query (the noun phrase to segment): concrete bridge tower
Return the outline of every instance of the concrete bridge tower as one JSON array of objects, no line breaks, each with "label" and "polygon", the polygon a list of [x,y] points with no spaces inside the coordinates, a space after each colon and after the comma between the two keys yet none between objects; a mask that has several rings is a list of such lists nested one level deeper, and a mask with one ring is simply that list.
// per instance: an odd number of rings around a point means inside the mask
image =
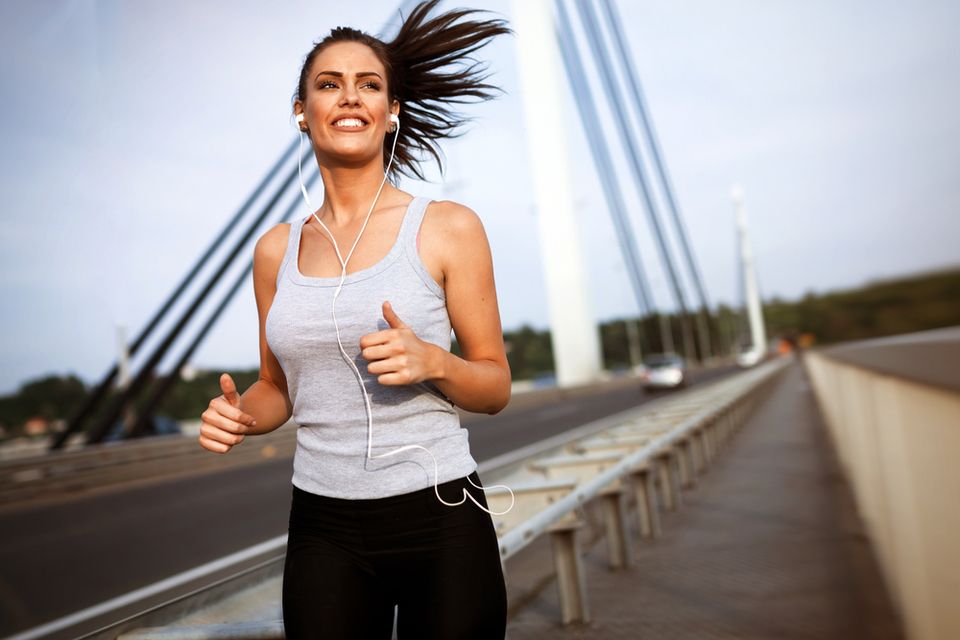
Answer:
[{"label": "concrete bridge tower", "polygon": [[736,216],[743,288],[750,330],[751,342],[751,348],[749,352],[743,354],[743,363],[752,364],[761,359],[767,350],[767,343],[765,327],[753,259],[752,249],[749,242],[747,227],[747,217],[743,202],[744,196],[742,187],[738,183],[731,188],[731,196],[734,202]]},{"label": "concrete bridge tower", "polygon": [[558,386],[567,386],[596,380],[603,370],[598,328],[590,311],[572,187],[575,177],[570,165],[566,131],[577,120],[565,116],[562,109],[564,101],[564,73],[556,39],[555,22],[548,0],[514,0],[512,6],[526,127],[533,177],[550,320],[553,351]]}]

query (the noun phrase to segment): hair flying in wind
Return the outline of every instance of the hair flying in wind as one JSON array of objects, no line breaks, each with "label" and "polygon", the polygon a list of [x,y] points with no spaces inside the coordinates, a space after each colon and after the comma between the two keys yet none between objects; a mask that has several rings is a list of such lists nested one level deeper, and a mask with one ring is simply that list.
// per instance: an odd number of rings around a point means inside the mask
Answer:
[{"label": "hair flying in wind", "polygon": [[[504,92],[499,87],[485,82],[489,76],[486,64],[470,56],[497,35],[514,33],[503,19],[469,19],[486,11],[466,9],[453,9],[434,16],[430,15],[440,0],[427,0],[418,4],[403,21],[395,37],[387,42],[351,27],[335,27],[306,55],[300,74],[296,97],[305,102],[307,91],[307,80],[313,60],[325,47],[338,42],[359,42],[370,47],[385,66],[388,101],[399,100],[401,121],[391,174],[394,183],[400,174],[425,180],[420,164],[431,156],[436,160],[442,176],[443,166],[438,140],[461,136],[460,127],[472,119],[459,113],[451,105],[489,100]],[[384,169],[387,163],[392,139],[389,134],[384,141]]]}]

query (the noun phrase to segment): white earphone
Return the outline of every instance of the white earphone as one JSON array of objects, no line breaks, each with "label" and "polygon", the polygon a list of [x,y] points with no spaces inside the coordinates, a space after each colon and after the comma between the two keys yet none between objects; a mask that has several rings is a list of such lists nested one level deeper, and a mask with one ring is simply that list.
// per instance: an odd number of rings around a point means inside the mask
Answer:
[{"label": "white earphone", "polygon": [[[355,249],[364,230],[385,183],[388,173],[393,162],[400,124],[400,120],[398,114],[390,113],[388,119],[392,126],[388,131],[394,134],[391,150],[391,156],[376,195],[364,222],[346,258],[342,257],[334,236],[316,214],[310,200],[302,178],[302,154],[304,128],[300,128],[300,144],[298,156],[298,170],[301,192],[309,211],[330,237],[342,268],[340,281],[333,297],[332,312],[339,347],[343,358],[352,368],[362,391],[368,419],[368,435],[366,459],[383,458],[414,449],[421,449],[429,454],[433,460],[435,469],[434,478],[434,488],[437,499],[446,506],[457,506],[464,503],[468,497],[482,510],[493,515],[504,515],[512,509],[515,503],[515,495],[510,487],[503,485],[490,485],[494,487],[502,487],[507,489],[511,497],[510,507],[501,512],[493,512],[482,505],[464,488],[463,497],[459,502],[447,502],[440,496],[438,486],[439,467],[436,457],[429,449],[421,445],[408,445],[377,455],[372,455],[372,411],[368,395],[363,382],[363,378],[353,360],[346,352],[343,347],[336,318],[335,306],[346,275],[346,266]],[[302,112],[296,115],[297,123],[303,123],[306,119]],[[478,486],[467,476],[471,485],[482,490],[483,486]]]}]

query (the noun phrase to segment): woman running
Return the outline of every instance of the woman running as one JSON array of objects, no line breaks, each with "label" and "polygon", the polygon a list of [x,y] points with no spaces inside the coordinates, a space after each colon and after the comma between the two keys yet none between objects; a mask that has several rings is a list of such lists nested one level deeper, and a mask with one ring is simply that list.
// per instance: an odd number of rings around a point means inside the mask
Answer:
[{"label": "woman running", "polygon": [[[390,639],[395,621],[399,639],[504,638],[506,621],[506,594],[495,530],[457,408],[495,415],[510,401],[511,377],[505,354],[489,245],[479,216],[465,205],[411,195],[395,186],[400,174],[423,179],[420,163],[430,154],[442,167],[437,140],[454,136],[466,120],[451,109],[451,103],[493,98],[495,90],[470,54],[509,29],[503,20],[469,20],[477,11],[456,9],[431,17],[438,0],[419,3],[389,43],[346,26],[333,29],[305,56],[293,105],[294,117],[314,151],[324,189],[323,203],[315,210],[302,188],[309,214],[273,227],[258,240],[254,252],[254,290],[260,318],[260,379],[240,395],[228,373],[221,376],[222,392],[202,415],[201,446],[224,454],[248,436],[272,432],[293,417],[297,434],[282,602],[286,638]],[[453,328],[463,357],[449,352]]]}]

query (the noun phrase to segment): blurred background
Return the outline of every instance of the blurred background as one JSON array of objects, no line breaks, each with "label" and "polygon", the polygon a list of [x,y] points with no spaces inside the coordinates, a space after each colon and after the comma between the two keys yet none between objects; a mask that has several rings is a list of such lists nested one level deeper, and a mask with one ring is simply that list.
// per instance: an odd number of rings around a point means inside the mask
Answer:
[{"label": "blurred background", "polygon": [[[731,184],[743,184],[761,293],[773,330],[811,331],[822,342],[956,324],[957,279],[929,274],[958,268],[960,188],[955,178],[960,159],[960,88],[954,80],[960,57],[955,41],[956,3],[933,1],[910,7],[896,3],[623,3],[619,10],[709,298],[714,305],[740,305]],[[132,334],[142,327],[295,136],[290,102],[303,56],[331,25],[349,24],[377,33],[397,4],[282,3],[266,13],[257,2],[152,3],[81,2],[3,3],[3,173],[2,328],[0,390],[8,395],[49,375],[90,385],[116,360],[117,324]],[[497,100],[464,107],[476,119],[462,138],[445,143],[448,174],[429,183],[402,182],[408,192],[461,201],[481,215],[491,242],[504,329],[545,331],[549,326],[515,55],[515,40],[504,36],[482,50],[495,82],[507,93]],[[637,315],[615,236],[570,91],[566,94],[571,160],[577,169],[574,190],[593,315],[598,323]],[[197,370],[242,370],[257,365],[256,314],[251,285],[238,294],[189,363]],[[655,300],[668,310],[672,303],[649,233],[636,234]],[[477,4],[510,19],[509,1]],[[922,286],[886,284],[877,292],[874,282],[915,278]],[[627,188],[626,198],[637,220],[642,216],[637,195]],[[587,80],[603,95],[595,72]],[[906,314],[922,300],[924,313]]]},{"label": "blurred background", "polygon": [[[751,340],[733,188],[749,218],[749,242],[768,343],[763,352],[889,336],[960,325],[960,89],[959,4],[943,0],[918,3],[732,0],[725,2],[618,2],[621,25],[706,294],[711,347],[683,343],[683,318],[633,180],[609,93],[588,54],[579,86],[562,77],[574,207],[588,297],[584,307],[597,328],[603,367],[609,377],[639,372],[644,355],[678,351],[688,365],[728,367]],[[0,127],[3,201],[0,240],[0,451],[40,453],[56,440],[118,360],[123,365],[106,392],[111,398],[138,369],[203,285],[195,278],[138,353],[122,355],[137,336],[296,138],[291,103],[303,57],[330,28],[346,24],[375,34],[399,25],[398,2],[283,2],[50,0],[0,3]],[[544,97],[524,95],[515,37],[502,37],[478,52],[503,96],[461,109],[473,118],[462,137],[443,143],[446,173],[427,163],[429,182],[404,179],[399,186],[412,194],[459,201],[480,214],[491,244],[502,320],[516,389],[549,388],[556,380],[533,168],[539,159],[528,142],[524,113]],[[254,243],[250,241],[217,280],[242,283],[183,365],[171,350],[148,373],[148,386],[171,373],[174,381],[138,435],[194,433],[199,414],[219,391],[218,376],[230,371],[242,391],[258,377],[257,314],[248,269]],[[649,287],[650,308],[639,309],[588,137],[605,136]],[[20,603],[13,631],[80,607],[68,596],[47,615]],[[599,129],[587,133],[579,114],[587,91],[599,107]],[[512,2],[486,0],[469,5],[512,21]],[[699,308],[693,276],[684,270],[680,283],[694,312]],[[204,275],[235,246],[233,236],[216,245]],[[102,439],[122,440],[131,423],[106,424]],[[666,240],[679,265],[681,237],[673,230]],[[199,322],[178,335],[187,343],[201,333]],[[310,193],[320,203],[322,185],[317,181]],[[582,25],[574,38],[587,51]]]}]

